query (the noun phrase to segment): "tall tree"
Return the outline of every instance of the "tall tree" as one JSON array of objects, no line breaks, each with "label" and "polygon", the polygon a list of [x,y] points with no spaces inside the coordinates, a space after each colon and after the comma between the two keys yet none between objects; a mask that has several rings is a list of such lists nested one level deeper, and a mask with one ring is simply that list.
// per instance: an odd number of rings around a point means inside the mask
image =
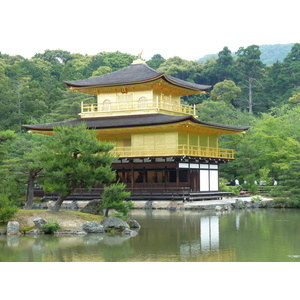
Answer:
[{"label": "tall tree", "polygon": [[284,60],[284,62],[292,62],[296,61],[300,62],[300,43],[295,43],[297,44],[294,44],[291,50],[288,54]]},{"label": "tall tree", "polygon": [[154,69],[157,70],[160,66],[160,65],[166,61],[166,59],[164,59],[160,54],[157,54],[153,55],[151,59],[147,61],[148,66],[149,66]]},{"label": "tall tree", "polygon": [[280,201],[284,200],[283,201],[287,203],[288,205],[292,205],[295,207],[300,207],[300,190],[299,186],[300,174],[300,160],[295,160],[291,161],[287,169],[284,170],[284,174],[283,174],[279,177],[280,183],[281,196],[284,197],[278,200]]},{"label": "tall tree", "polygon": [[60,208],[64,200],[71,194],[79,188],[88,189],[103,182],[112,182],[115,178],[115,173],[110,166],[115,159],[109,152],[113,148],[113,144],[109,144],[98,140],[95,132],[87,130],[85,124],[75,127],[56,127],[54,130],[54,136],[44,145],[48,149],[47,153],[43,154],[44,170],[42,185],[45,191],[59,193],[59,196],[51,210],[56,213]]},{"label": "tall tree", "polygon": [[166,60],[165,62],[161,64],[158,70],[159,71],[163,72],[169,75],[171,75],[180,79],[186,80],[192,82],[194,82],[195,77],[197,73],[198,72],[199,72],[201,67],[200,63],[183,59],[177,56],[176,56]]},{"label": "tall tree", "polygon": [[7,147],[6,143],[16,138],[16,134],[12,131],[8,130],[9,131],[0,131],[0,224],[7,221],[18,211],[16,203],[19,198],[21,194],[20,191],[19,186],[16,179],[16,174],[10,164],[7,160]]},{"label": "tall tree", "polygon": [[126,199],[130,196],[130,192],[125,192],[126,185],[123,183],[118,182],[104,187],[104,190],[101,196],[103,202],[100,206],[100,209],[105,209],[105,216],[108,217],[108,213],[110,209],[114,209],[120,213],[125,217],[127,216],[129,210],[132,206],[132,202],[125,202]]},{"label": "tall tree", "polygon": [[263,64],[260,60],[260,53],[259,46],[253,45],[246,48],[240,47],[236,54],[237,56],[235,68],[236,72],[240,75],[240,80],[246,84],[248,91],[248,110],[251,115],[253,111],[254,100],[253,102],[253,89],[258,86],[262,77],[263,73]]},{"label": "tall tree", "polygon": [[230,80],[225,80],[216,84],[211,92],[211,96],[212,100],[222,100],[229,104],[233,104],[232,101],[236,99],[241,92],[240,88],[236,86],[234,82]]},{"label": "tall tree", "polygon": [[233,57],[228,47],[224,47],[223,50],[218,53],[218,58],[214,67],[214,72],[215,72],[218,79],[218,81],[230,80],[234,79],[233,70],[232,70],[234,63]]}]

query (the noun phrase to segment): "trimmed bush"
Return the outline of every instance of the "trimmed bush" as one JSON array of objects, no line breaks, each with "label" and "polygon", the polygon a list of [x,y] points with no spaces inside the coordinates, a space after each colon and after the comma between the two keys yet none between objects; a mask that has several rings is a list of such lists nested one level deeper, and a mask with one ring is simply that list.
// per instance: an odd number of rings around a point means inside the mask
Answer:
[{"label": "trimmed bush", "polygon": [[46,234],[51,234],[60,229],[61,227],[56,217],[52,217],[51,219],[50,217],[47,223],[42,225],[41,228]]}]

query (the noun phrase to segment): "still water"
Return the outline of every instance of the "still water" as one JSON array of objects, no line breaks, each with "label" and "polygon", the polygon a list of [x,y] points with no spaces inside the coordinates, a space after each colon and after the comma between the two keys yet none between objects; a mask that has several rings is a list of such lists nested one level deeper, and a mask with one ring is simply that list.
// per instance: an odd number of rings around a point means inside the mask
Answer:
[{"label": "still water", "polygon": [[137,220],[142,226],[137,236],[133,237],[118,235],[112,236],[105,234],[97,234],[85,236],[79,236],[59,237],[47,235],[37,237],[19,236],[0,236],[0,261],[5,262],[101,262],[125,262],[130,261],[145,262],[154,262],[158,261],[166,262],[300,262],[300,210],[259,209],[257,210],[242,210],[229,212],[187,211],[170,212],[163,210],[135,210],[131,211],[131,217]]}]

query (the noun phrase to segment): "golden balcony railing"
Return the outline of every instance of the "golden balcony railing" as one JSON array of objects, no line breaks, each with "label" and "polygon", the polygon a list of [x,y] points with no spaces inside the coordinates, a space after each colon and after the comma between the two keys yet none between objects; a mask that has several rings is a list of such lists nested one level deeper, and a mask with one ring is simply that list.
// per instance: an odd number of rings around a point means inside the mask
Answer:
[{"label": "golden balcony railing", "polygon": [[172,146],[168,147],[164,146],[155,146],[147,145],[149,146],[133,147],[116,147],[112,150],[113,154],[118,156],[122,158],[129,157],[149,157],[172,156],[188,156],[208,158],[213,158],[234,159],[234,149],[227,149],[208,147],[202,147],[187,145]]},{"label": "golden balcony railing", "polygon": [[195,115],[196,111],[195,106],[183,105],[185,104],[177,103],[175,101],[159,99],[144,99],[139,101],[134,100],[114,102],[106,101],[100,104],[98,103],[89,104],[81,103],[81,114],[89,115],[87,114],[96,115],[110,115],[114,112],[123,112],[125,113],[131,111],[144,111],[163,110],[178,113],[189,115]]}]

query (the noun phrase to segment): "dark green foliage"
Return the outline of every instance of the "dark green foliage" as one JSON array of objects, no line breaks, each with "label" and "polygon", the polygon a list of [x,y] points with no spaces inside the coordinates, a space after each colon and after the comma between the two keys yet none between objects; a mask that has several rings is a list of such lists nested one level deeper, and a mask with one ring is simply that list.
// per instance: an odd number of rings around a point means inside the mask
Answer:
[{"label": "dark green foliage", "polygon": [[54,136],[49,138],[44,147],[44,151],[41,151],[41,159],[43,166],[43,171],[42,184],[45,191],[61,194],[54,206],[53,211],[58,211],[64,199],[78,188],[89,189],[103,182],[112,182],[115,178],[115,172],[111,169],[111,165],[115,158],[108,153],[115,145],[99,141],[96,136],[95,132],[87,130],[85,123],[76,127],[58,127],[54,128]]},{"label": "dark green foliage", "polygon": [[103,201],[103,204],[99,205],[101,210],[105,209],[106,210],[105,215],[108,216],[109,209],[113,209],[120,213],[124,216],[127,216],[129,210],[132,205],[131,201],[127,202],[126,201],[127,198],[130,197],[130,192],[126,192],[125,190],[126,186],[124,183],[115,183],[105,187],[101,197]]},{"label": "dark green foliage", "polygon": [[280,195],[279,200],[284,202],[289,206],[300,207],[300,184],[299,186],[300,178],[300,160],[294,160],[290,162],[289,166],[279,178],[280,178],[280,182],[279,191],[281,191]]},{"label": "dark green foliage", "polygon": [[60,229],[61,229],[61,227],[57,219],[58,218],[52,217],[47,220],[47,223],[42,225],[41,228],[46,234],[51,234],[55,232]]},{"label": "dark green foliage", "polygon": [[8,196],[5,194],[1,193],[0,196],[0,224],[2,223],[6,223],[11,218],[15,215],[18,210],[18,207],[15,205],[18,204],[14,201],[10,200]]},{"label": "dark green foliage", "polygon": [[147,62],[148,66],[149,66],[154,69],[157,70],[161,65],[163,63],[166,61],[160,54],[156,54],[148,61]]},{"label": "dark green foliage", "polygon": [[17,175],[16,175],[14,166],[14,162],[7,159],[8,151],[7,152],[8,143],[15,139],[16,137],[15,133],[11,131],[2,131],[0,134],[0,223],[4,223],[8,221],[18,210],[17,205],[17,201],[21,194],[20,184],[19,184]]}]

